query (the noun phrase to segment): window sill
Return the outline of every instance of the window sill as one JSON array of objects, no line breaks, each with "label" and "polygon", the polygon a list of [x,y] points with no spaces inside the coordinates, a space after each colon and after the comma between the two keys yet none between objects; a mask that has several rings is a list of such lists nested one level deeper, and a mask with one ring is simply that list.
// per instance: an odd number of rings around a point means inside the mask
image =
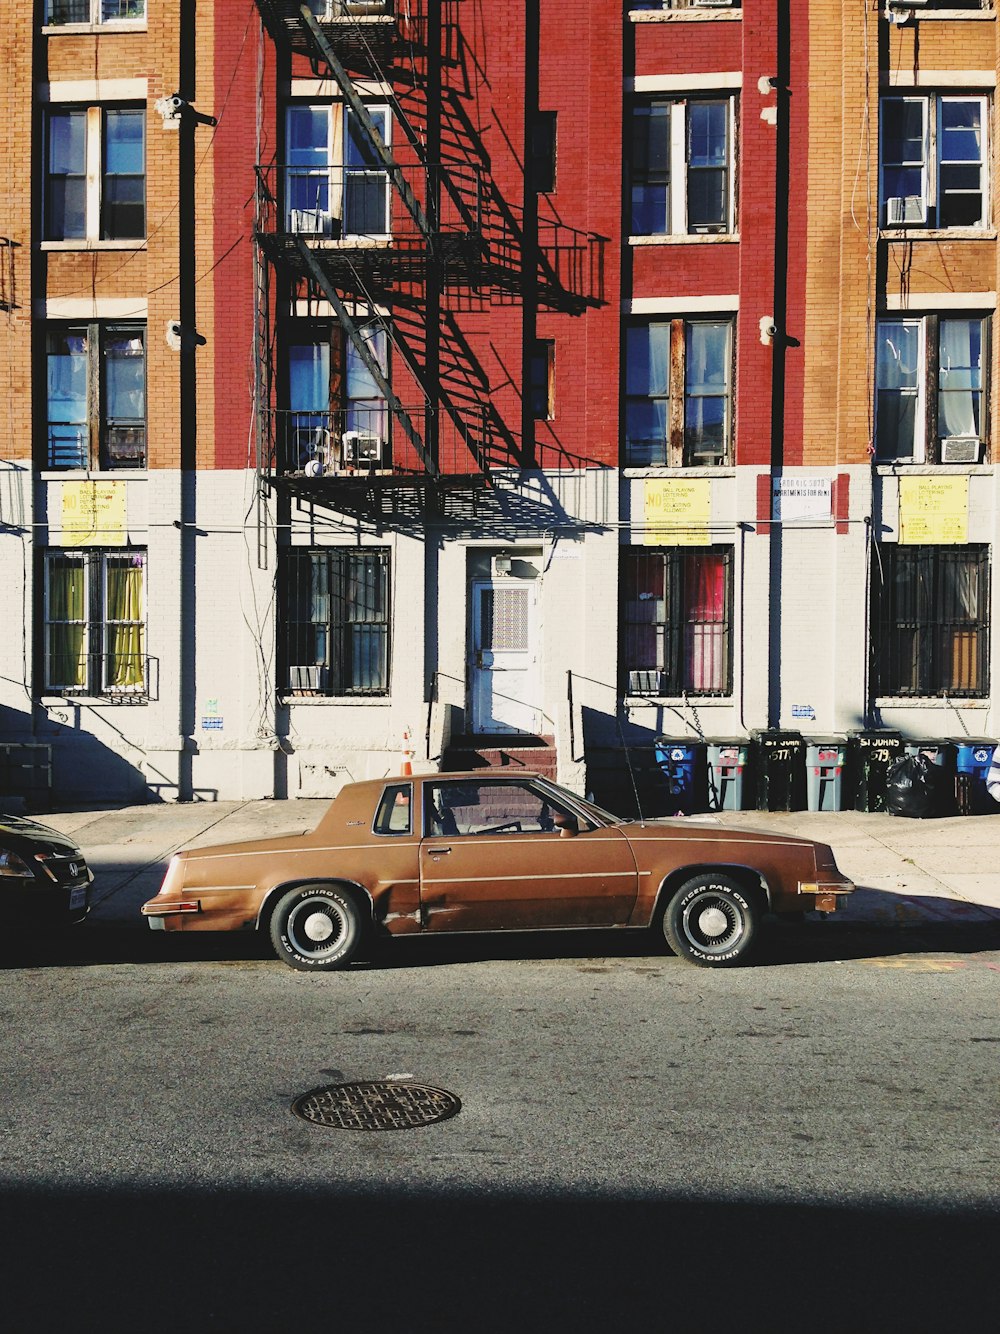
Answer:
[{"label": "window sill", "polygon": [[103,33],[147,33],[147,20],[144,18],[132,20],[127,19],[111,20],[101,23],[74,23],[43,25],[41,29],[42,35],[48,37],[90,35],[99,35]]},{"label": "window sill", "polygon": [[68,481],[72,482],[120,480],[125,479],[147,481],[149,474],[146,468],[90,469],[52,469],[47,467],[39,470],[38,481],[49,482]]},{"label": "window sill", "polygon": [[914,20],[949,21],[996,21],[996,11],[991,9],[940,9],[923,12],[923,6],[919,7],[922,12],[917,13],[918,5],[908,5],[904,0],[894,1],[889,5],[893,12],[908,13]]},{"label": "window sill", "polygon": [[344,696],[318,695],[306,696],[279,692],[278,697],[279,703],[286,707],[296,706],[317,707],[373,707],[388,708],[391,703],[390,696],[364,696],[348,695]]},{"label": "window sill", "polygon": [[909,227],[883,227],[879,233],[882,239],[900,241],[927,240],[955,240],[996,241],[998,234],[997,229],[992,227],[966,227],[944,228]]},{"label": "window sill", "polygon": [[875,708],[911,708],[945,710],[968,709],[987,711],[991,706],[988,698],[978,697],[974,698],[950,696],[947,700],[937,696],[927,697],[908,696],[902,697],[890,697],[878,697],[875,701]]},{"label": "window sill", "polygon": [[635,24],[648,23],[707,21],[717,20],[730,21],[742,21],[742,10],[736,6],[726,9],[722,7],[717,8],[707,6],[701,11],[684,10],[629,10],[628,15],[629,21]]},{"label": "window sill", "polygon": [[114,694],[93,695],[85,693],[65,695],[42,694],[37,701],[41,707],[52,709],[64,709],[82,705],[89,708],[101,706],[116,707],[126,707],[147,706],[150,702],[150,696],[146,693],[124,691]]},{"label": "window sill", "polygon": [[39,247],[43,251],[79,251],[83,252],[103,250],[114,251],[130,250],[137,252],[147,250],[146,238],[123,240],[95,239],[76,238],[68,240],[42,240]]},{"label": "window sill", "polygon": [[727,233],[669,233],[646,235],[629,235],[627,244],[633,247],[667,245],[678,245],[734,243],[740,242],[740,235],[737,231]]},{"label": "window sill", "polygon": [[635,467],[626,466],[621,469],[623,477],[636,479],[681,477],[685,478],[700,477],[736,477],[736,468],[728,463],[713,466],[703,465],[694,465],[675,468],[663,465],[657,466]]},{"label": "window sill", "polygon": [[949,475],[962,474],[991,476],[994,470],[992,465],[987,463],[965,464],[911,462],[902,460],[891,462],[876,461],[876,475],[886,477],[897,476],[903,473],[907,475],[937,475],[943,472]]},{"label": "window sill", "polygon": [[721,695],[700,695],[690,692],[685,696],[662,696],[625,694],[623,702],[626,709],[641,707],[668,707],[681,709],[694,702],[699,709],[718,707],[731,708],[733,703],[733,694]]}]

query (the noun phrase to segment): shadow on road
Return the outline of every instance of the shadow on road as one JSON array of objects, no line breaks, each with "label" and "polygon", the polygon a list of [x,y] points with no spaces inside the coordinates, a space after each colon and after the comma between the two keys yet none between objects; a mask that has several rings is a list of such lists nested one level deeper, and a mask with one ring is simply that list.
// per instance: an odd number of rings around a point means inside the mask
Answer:
[{"label": "shadow on road", "polygon": [[[538,933],[518,932],[393,939],[375,942],[368,959],[352,965],[358,971],[434,968],[489,961],[616,960],[642,959],[670,967],[685,966],[671,954],[657,931],[564,930]],[[10,937],[0,945],[0,971],[15,968],[77,967],[122,963],[234,963],[269,962],[280,968],[266,935],[251,933],[154,933],[140,925],[134,927],[87,922],[66,932],[44,937]],[[768,923],[762,930],[750,966],[760,968],[901,956],[1000,953],[1000,922],[924,921],[901,923],[840,922]]]},{"label": "shadow on road", "polygon": [[995,1328],[1000,1216],[998,1212],[615,1197],[429,1195],[401,1192],[344,1193],[232,1190],[223,1194],[151,1186],[137,1192],[38,1191],[7,1187],[2,1195],[4,1315],[11,1328],[123,1331],[274,1331],[327,1328],[379,1331],[568,1331],[645,1329],[685,1331],[812,1332]]}]

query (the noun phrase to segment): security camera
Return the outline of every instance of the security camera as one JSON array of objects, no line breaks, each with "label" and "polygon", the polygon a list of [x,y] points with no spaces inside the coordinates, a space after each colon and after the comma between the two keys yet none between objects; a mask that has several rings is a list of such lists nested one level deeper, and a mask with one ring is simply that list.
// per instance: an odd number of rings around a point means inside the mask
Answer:
[{"label": "security camera", "polygon": [[188,102],[180,94],[176,93],[171,95],[166,95],[158,99],[155,104],[155,109],[162,117],[165,123],[178,121],[184,111],[188,106]]},{"label": "security camera", "polygon": [[767,345],[771,343],[778,333],[778,328],[771,315],[762,316],[759,322],[760,336],[762,344]]}]

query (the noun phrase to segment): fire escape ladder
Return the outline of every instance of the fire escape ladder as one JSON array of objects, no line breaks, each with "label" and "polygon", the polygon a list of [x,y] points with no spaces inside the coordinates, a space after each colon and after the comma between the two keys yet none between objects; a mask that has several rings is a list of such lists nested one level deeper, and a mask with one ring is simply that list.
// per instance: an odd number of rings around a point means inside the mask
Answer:
[{"label": "fire escape ladder", "polygon": [[346,102],[364,129],[376,153],[411,217],[429,246],[431,241],[430,227],[424,211],[374,123],[364,103],[359,96],[349,75],[333,51],[314,16],[306,6],[302,6],[301,13],[317,48],[321,53],[344,96]]},{"label": "fire escape ladder", "polygon": [[439,468],[428,452],[420,435],[386,378],[381,367],[358,328],[353,318],[311,249],[300,235],[295,235],[294,240],[303,264],[310,277],[331,305],[342,327],[389,407],[394,419],[399,422],[429,477],[436,478],[439,474]]}]

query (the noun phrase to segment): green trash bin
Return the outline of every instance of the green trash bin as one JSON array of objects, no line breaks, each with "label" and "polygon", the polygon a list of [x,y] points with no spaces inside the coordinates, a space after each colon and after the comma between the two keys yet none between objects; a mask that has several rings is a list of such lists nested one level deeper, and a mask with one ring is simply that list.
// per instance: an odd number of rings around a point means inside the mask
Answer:
[{"label": "green trash bin", "polygon": [[746,777],[748,772],[749,742],[745,739],[706,739],[707,771],[707,797],[709,810],[741,810],[745,808]]},{"label": "green trash bin", "polygon": [[844,737],[806,738],[806,782],[808,810],[813,811],[840,811],[843,807],[843,780],[846,755],[846,741]]}]

